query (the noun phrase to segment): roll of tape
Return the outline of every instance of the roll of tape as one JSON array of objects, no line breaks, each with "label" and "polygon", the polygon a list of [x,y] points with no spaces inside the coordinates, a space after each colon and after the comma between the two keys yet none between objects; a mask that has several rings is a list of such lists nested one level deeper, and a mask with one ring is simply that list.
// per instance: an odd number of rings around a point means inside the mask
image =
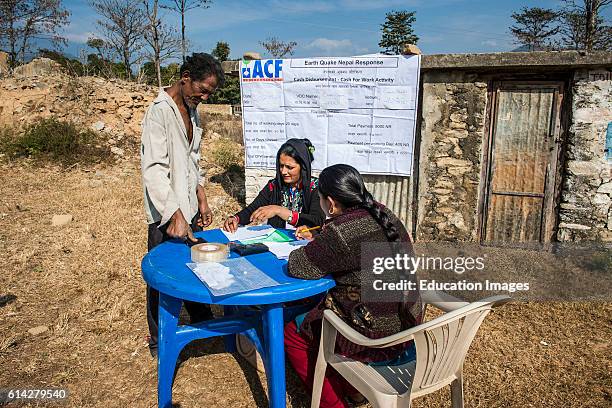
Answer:
[{"label": "roll of tape", "polygon": [[191,256],[192,262],[198,263],[209,262],[218,262],[228,258],[229,254],[229,248],[227,245],[215,243],[201,243],[203,244],[198,244],[191,247]]}]

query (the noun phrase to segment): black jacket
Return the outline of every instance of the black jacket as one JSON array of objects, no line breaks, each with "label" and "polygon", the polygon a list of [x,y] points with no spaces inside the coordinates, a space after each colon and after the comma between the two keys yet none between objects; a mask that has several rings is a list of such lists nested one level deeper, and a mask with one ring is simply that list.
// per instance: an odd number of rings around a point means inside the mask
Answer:
[{"label": "black jacket", "polygon": [[[277,181],[272,178],[264,187],[253,201],[245,208],[236,214],[239,218],[239,224],[246,225],[250,223],[250,217],[253,212],[262,206],[271,205],[281,205],[280,201],[277,197],[282,196],[276,193],[280,190]],[[320,206],[319,197],[317,189],[309,186],[309,195],[304,194],[304,197],[308,197],[311,203],[304,203],[304,207],[309,209],[299,213],[299,217],[296,226],[306,225],[310,227],[324,224],[325,216]],[[276,228],[285,228],[287,222],[276,215],[268,221],[268,224]]]}]

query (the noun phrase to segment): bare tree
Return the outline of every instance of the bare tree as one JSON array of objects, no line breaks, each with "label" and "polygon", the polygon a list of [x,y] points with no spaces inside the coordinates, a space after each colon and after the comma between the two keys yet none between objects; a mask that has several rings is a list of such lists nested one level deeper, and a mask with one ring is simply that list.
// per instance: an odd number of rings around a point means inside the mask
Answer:
[{"label": "bare tree", "polygon": [[19,62],[23,62],[31,41],[35,39],[43,39],[50,40],[55,46],[64,45],[67,41],[60,35],[61,27],[68,25],[70,12],[62,7],[61,0],[0,0],[0,44],[9,48],[9,63],[12,68]]},{"label": "bare tree", "polygon": [[297,45],[297,42],[293,41],[288,42],[284,42],[280,40],[276,37],[269,37],[264,41],[260,41],[259,44],[274,58],[282,58],[287,55],[293,55],[294,49]]},{"label": "bare tree", "polygon": [[[584,14],[573,11],[565,11],[562,15],[562,21],[560,27],[560,40],[561,48],[569,49],[582,50],[586,49],[586,19]],[[609,50],[612,46],[612,27],[605,24],[604,19],[598,16],[596,23],[596,28],[592,49],[597,50]]]},{"label": "bare tree", "polygon": [[566,6],[564,10],[564,28],[562,28],[562,38],[564,43],[574,43],[576,47],[590,51],[594,49],[603,49],[608,50],[612,47],[611,43],[612,27],[606,24],[602,16],[602,12],[608,5],[612,4],[612,0],[583,0],[578,3],[573,0],[564,0]]},{"label": "bare tree", "polygon": [[559,31],[559,27],[555,25],[559,17],[559,13],[551,9],[544,9],[536,7],[531,8],[523,7],[520,13],[514,13],[511,15],[515,22],[510,28],[511,33],[516,37],[516,43],[528,46],[530,51],[536,50],[543,47],[551,45],[549,39],[556,35]]},{"label": "bare tree", "polygon": [[158,0],[143,0],[145,7],[145,11],[148,21],[147,28],[145,32],[145,39],[150,47],[150,51],[146,53],[147,57],[154,61],[159,88],[162,87],[161,66],[162,62],[170,58],[177,57],[179,48],[182,44],[177,32],[173,29],[163,24],[158,15]]},{"label": "bare tree", "polygon": [[141,47],[143,43],[144,34],[146,26],[146,19],[145,14],[141,6],[141,0],[91,0],[91,5],[103,19],[97,21],[97,24],[102,28],[104,40],[121,56],[121,60],[125,67],[126,75],[128,79],[132,79],[132,72],[131,68],[136,59],[135,56],[139,56]]},{"label": "bare tree", "polygon": [[182,59],[184,63],[185,61],[187,47],[187,43],[185,35],[185,16],[187,11],[198,8],[209,8],[213,0],[166,0],[168,4],[161,5],[161,7],[177,12],[181,15],[181,23]]}]

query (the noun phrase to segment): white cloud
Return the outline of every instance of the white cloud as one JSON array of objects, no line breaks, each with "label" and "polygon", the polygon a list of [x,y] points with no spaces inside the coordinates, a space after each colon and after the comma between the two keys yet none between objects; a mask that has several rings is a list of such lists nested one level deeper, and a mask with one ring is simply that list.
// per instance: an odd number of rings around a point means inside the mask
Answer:
[{"label": "white cloud", "polygon": [[68,32],[63,34],[63,35],[68,41],[77,43],[81,43],[85,44],[89,38],[97,36],[96,35],[96,34],[92,32],[84,32],[76,33],[72,32]]},{"label": "white cloud", "polygon": [[496,47],[498,46],[498,42],[494,40],[488,39],[490,40],[485,40],[481,42],[482,45],[490,47]]},{"label": "white cloud", "polygon": [[326,52],[334,51],[338,49],[352,47],[352,43],[349,39],[337,40],[330,39],[324,38],[317,38],[304,47],[307,48],[316,48],[322,50]]},{"label": "white cloud", "polygon": [[281,0],[273,0],[270,4],[270,8],[274,11],[278,12],[291,13],[300,13],[329,12],[335,9],[335,5],[322,1],[310,1],[304,2]]},{"label": "white cloud", "polygon": [[388,9],[399,8],[414,7],[421,4],[423,2],[420,0],[381,0],[375,1],[353,0],[342,0],[340,3],[340,9],[362,10],[379,9]]}]

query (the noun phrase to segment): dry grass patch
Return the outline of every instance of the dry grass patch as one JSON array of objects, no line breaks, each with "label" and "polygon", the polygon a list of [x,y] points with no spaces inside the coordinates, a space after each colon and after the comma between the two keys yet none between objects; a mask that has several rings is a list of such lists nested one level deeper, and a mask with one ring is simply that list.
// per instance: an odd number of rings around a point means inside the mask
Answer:
[{"label": "dry grass patch", "polygon": [[218,134],[222,139],[226,139],[236,143],[243,144],[242,123],[242,116],[217,114],[213,113],[206,113],[201,116],[205,134],[209,130],[211,130]]},{"label": "dry grass patch", "polygon": [[[0,165],[0,252],[3,256],[4,270],[0,277],[0,295],[12,293],[18,298],[0,308],[0,384],[4,387],[67,387],[70,393],[68,407],[151,407],[156,405],[156,366],[146,349],[145,287],[140,271],[140,261],[147,248],[138,163],[129,161],[109,167],[83,168],[77,165],[68,172],[59,167],[32,168],[25,165]],[[517,303],[504,306],[486,320],[469,353],[465,368],[466,407],[610,407],[612,386],[610,364],[612,329],[612,306],[608,303]],[[189,357],[180,367],[174,388],[174,400],[184,407],[266,407],[265,378],[234,356],[223,352],[222,340],[217,339],[191,344],[185,354]],[[215,217],[213,228],[220,226],[223,216],[238,209],[239,205],[219,183],[208,182],[207,189]],[[288,407],[307,407],[310,399],[292,372],[288,370]],[[416,407],[450,407],[447,390],[416,401]],[[71,213],[74,221],[62,227],[50,227],[51,215]],[[34,337],[27,330],[41,325],[49,327],[45,333]]]}]

